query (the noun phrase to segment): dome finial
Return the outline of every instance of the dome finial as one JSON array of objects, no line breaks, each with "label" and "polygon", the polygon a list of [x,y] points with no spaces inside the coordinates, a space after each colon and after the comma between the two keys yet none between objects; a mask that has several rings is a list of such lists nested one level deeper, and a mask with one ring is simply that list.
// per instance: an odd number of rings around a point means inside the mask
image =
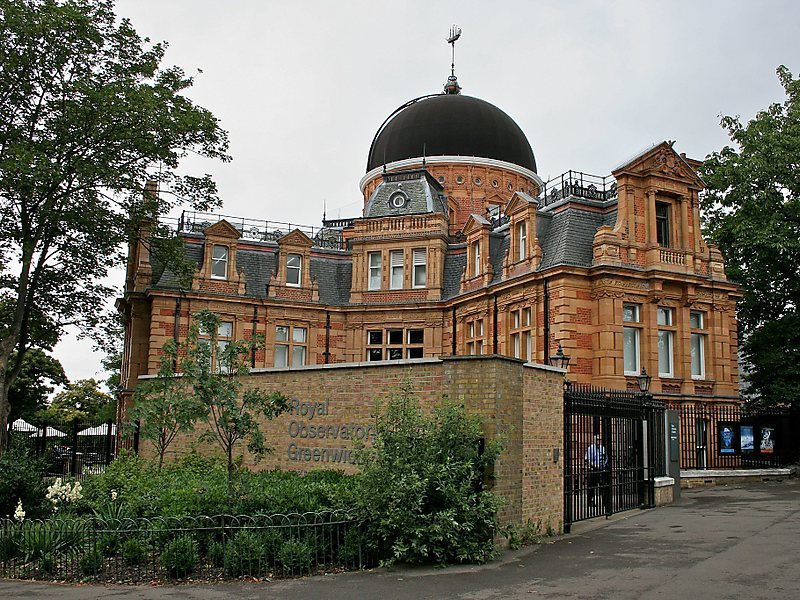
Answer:
[{"label": "dome finial", "polygon": [[452,46],[451,74],[448,78],[446,83],[444,86],[444,92],[447,94],[459,94],[461,89],[454,72],[454,56],[455,42],[461,37],[461,29],[455,25],[453,25],[450,31],[450,35],[446,41]]}]

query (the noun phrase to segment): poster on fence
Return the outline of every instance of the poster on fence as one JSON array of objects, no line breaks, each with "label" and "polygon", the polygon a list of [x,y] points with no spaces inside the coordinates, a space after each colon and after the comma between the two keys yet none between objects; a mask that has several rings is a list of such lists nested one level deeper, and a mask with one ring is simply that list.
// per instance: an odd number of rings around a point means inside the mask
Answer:
[{"label": "poster on fence", "polygon": [[773,454],[774,450],[774,428],[770,427],[762,427],[760,431],[761,435],[760,444],[760,449],[761,453]]},{"label": "poster on fence", "polygon": [[718,448],[721,455],[732,455],[737,453],[737,424],[732,422],[718,422],[717,427],[719,442]]},{"label": "poster on fence", "polygon": [[755,447],[754,426],[742,424],[740,427],[740,438],[741,452],[744,454],[754,453]]}]

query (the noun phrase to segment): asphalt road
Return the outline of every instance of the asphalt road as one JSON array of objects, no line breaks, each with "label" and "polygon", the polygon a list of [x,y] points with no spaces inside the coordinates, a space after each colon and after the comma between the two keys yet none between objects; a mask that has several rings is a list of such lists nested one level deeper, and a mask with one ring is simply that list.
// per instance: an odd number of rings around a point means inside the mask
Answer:
[{"label": "asphalt road", "polygon": [[571,535],[506,555],[491,565],[442,569],[392,569],[273,582],[164,586],[76,586],[0,581],[0,598],[57,598],[61,600],[83,600],[96,597],[130,599],[172,599],[273,598],[312,600],[377,598],[382,600],[432,598],[454,598],[476,600],[516,598],[649,599],[653,598],[678,599],[800,598],[800,480],[684,491],[680,503],[654,510],[629,512],[613,520],[579,524]]}]

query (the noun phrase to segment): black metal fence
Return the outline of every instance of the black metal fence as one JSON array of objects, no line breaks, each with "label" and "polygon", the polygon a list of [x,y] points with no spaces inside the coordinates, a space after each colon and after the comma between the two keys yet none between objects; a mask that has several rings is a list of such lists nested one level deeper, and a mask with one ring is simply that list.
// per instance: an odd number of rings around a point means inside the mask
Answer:
[{"label": "black metal fence", "polygon": [[9,424],[9,445],[26,447],[31,455],[45,460],[48,476],[64,478],[68,477],[82,479],[86,476],[100,473],[113,459],[116,454],[117,435],[116,426],[112,421],[98,422],[87,422],[73,421],[69,422],[41,421],[28,422],[23,420],[18,420]]},{"label": "black metal fence", "polygon": [[590,518],[654,504],[654,478],[666,474],[665,448],[664,405],[649,395],[572,384],[565,389],[564,443],[565,451],[564,510],[565,530],[569,531],[571,523]]},{"label": "black metal fence", "polygon": [[33,521],[0,520],[0,577],[50,579],[65,581],[90,580],[129,583],[180,578],[207,579],[250,577],[290,577],[341,569],[356,569],[375,566],[375,554],[367,546],[361,526],[348,511],[261,516],[237,516],[225,515],[173,518],[131,519],[123,518]]},{"label": "black metal fence", "polygon": [[797,436],[798,414],[787,409],[773,408],[750,409],[745,405],[734,403],[673,403],[670,408],[680,413],[681,469],[738,469],[779,467],[792,463],[798,459]]}]

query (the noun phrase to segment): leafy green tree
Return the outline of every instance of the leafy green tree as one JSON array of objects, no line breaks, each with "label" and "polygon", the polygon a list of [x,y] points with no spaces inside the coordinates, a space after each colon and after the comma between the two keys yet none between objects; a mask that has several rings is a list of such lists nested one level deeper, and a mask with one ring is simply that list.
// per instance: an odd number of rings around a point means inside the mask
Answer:
[{"label": "leafy green tree", "polygon": [[706,233],[724,255],[728,276],[742,285],[744,296],[738,311],[743,354],[749,370],[745,377],[750,384],[748,394],[767,404],[800,404],[800,167],[800,82],[782,65],[776,71],[786,93],[785,102],[772,104],[744,125],[738,117],[723,116],[721,124],[728,131],[732,145],[710,155],[701,169],[707,188],[702,203]]},{"label": "leafy green tree", "polygon": [[272,419],[288,410],[290,401],[285,395],[275,392],[268,393],[257,388],[243,386],[242,377],[249,373],[249,362],[252,350],[263,345],[263,339],[257,337],[251,340],[219,341],[219,332],[222,322],[219,316],[205,309],[195,314],[186,340],[186,357],[181,362],[182,375],[190,382],[195,396],[203,407],[209,427],[202,438],[219,445],[227,459],[228,486],[229,496],[233,494],[234,452],[239,443],[246,442],[247,449],[257,458],[272,451],[267,444],[259,424],[259,418]]},{"label": "leafy green tree", "polygon": [[37,418],[54,421],[78,421],[82,423],[113,420],[116,412],[116,402],[110,395],[99,389],[99,382],[91,378],[77,381],[67,385],[64,390],[55,395],[49,407],[38,413]]},{"label": "leafy green tree", "polygon": [[[161,67],[166,47],[139,36],[128,21],[115,19],[113,0],[0,0],[0,453],[5,446],[6,424],[10,411],[9,390],[20,373],[26,353],[32,347],[51,348],[68,324],[90,329],[101,313],[98,308],[112,291],[102,280],[111,267],[124,263],[123,244],[135,240],[142,220],[154,223],[177,203],[187,203],[202,211],[219,205],[215,185],[208,175],[197,177],[180,172],[180,161],[188,152],[227,161],[227,136],[211,113],[182,95],[194,82],[179,67]],[[178,240],[173,236],[156,246],[168,260],[179,256]],[[174,195],[141,194],[146,181],[156,179]],[[164,229],[154,225],[150,228],[154,237],[168,237]]]},{"label": "leafy green tree", "polygon": [[133,398],[133,407],[128,411],[129,431],[133,424],[138,423],[140,438],[152,443],[159,456],[158,469],[162,469],[165,455],[169,447],[179,433],[185,433],[192,430],[196,421],[205,415],[204,407],[183,379],[176,376],[174,368],[179,358],[179,349],[173,340],[169,340],[163,345],[159,371],[155,378],[142,383],[137,388]]},{"label": "leafy green tree", "polygon": [[359,483],[359,508],[368,528],[368,532],[379,545],[379,553],[387,565],[397,561],[416,563],[484,562],[494,554],[493,537],[498,528],[497,513],[501,500],[483,486],[484,474],[491,470],[501,449],[499,442],[482,443],[484,437],[480,417],[466,414],[464,407],[446,400],[428,416],[420,409],[409,386],[403,385],[376,418],[377,435],[373,446],[359,450],[362,474]]},{"label": "leafy green tree", "polygon": [[54,386],[64,386],[69,383],[61,363],[55,358],[36,348],[32,348],[26,354],[23,360],[19,375],[10,389],[9,394],[11,409],[9,420],[13,421],[19,418],[29,419],[33,418],[36,412],[46,409],[49,396],[54,390]]}]

